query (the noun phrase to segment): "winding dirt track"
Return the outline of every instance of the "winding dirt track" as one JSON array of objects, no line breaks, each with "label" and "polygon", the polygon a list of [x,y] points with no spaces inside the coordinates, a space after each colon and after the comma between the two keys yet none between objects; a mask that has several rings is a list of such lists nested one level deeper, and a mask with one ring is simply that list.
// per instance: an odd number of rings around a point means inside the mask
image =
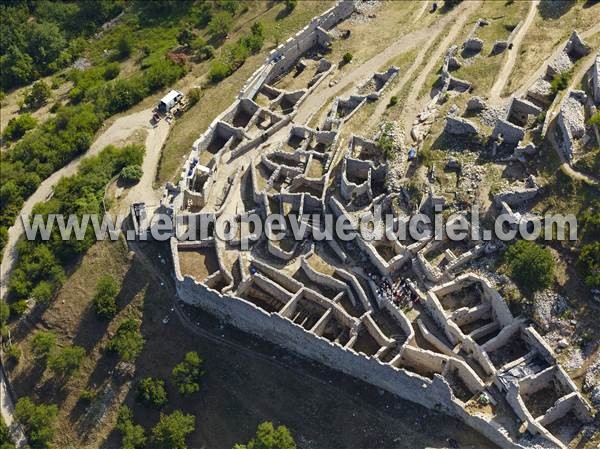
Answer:
[{"label": "winding dirt track", "polygon": [[490,91],[490,98],[492,102],[499,102],[501,94],[512,71],[522,42],[527,32],[535,17],[538,5],[541,0],[536,0],[531,2],[528,14],[524,22],[521,26],[512,42],[512,49],[507,49],[508,57],[503,65],[499,74],[495,82]]},{"label": "winding dirt track", "polygon": [[[117,119],[114,123],[98,136],[88,151],[54,173],[42,182],[37,189],[25,202],[21,210],[20,215],[30,215],[35,204],[48,200],[51,196],[54,188],[62,177],[75,175],[83,158],[98,154],[106,146],[127,139],[135,130],[148,128],[148,135],[146,139],[146,155],[143,166],[144,174],[142,179],[135,190],[141,201],[148,197],[153,198],[149,193],[152,188],[152,184],[162,145],[168,134],[168,125],[162,120],[155,129],[150,124],[152,109],[146,109]],[[5,297],[7,281],[16,260],[16,245],[24,231],[22,223],[19,215],[14,225],[9,228],[7,242],[0,267],[0,297]],[[130,199],[135,197],[127,195]]]}]

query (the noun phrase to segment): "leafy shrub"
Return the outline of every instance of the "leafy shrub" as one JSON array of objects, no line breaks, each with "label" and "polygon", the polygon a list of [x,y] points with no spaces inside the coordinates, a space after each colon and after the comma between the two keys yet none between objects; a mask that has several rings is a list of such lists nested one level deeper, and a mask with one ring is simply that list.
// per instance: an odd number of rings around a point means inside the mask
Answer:
[{"label": "leafy shrub", "polygon": [[96,289],[96,293],[93,300],[96,314],[102,318],[108,319],[113,317],[117,311],[116,296],[119,289],[117,282],[111,275],[103,275],[98,281]]},{"label": "leafy shrub", "polygon": [[48,304],[52,298],[54,293],[55,288],[53,284],[46,280],[41,281],[32,289],[31,294],[32,298],[36,301],[37,304]]},{"label": "leafy shrub", "polygon": [[36,404],[27,397],[22,397],[17,401],[15,409],[15,417],[24,427],[26,436],[30,445],[34,449],[51,449],[50,443],[54,436],[56,419],[58,415],[58,407],[55,405]]},{"label": "leafy shrub", "polygon": [[183,414],[180,410],[176,410],[169,415],[161,414],[159,421],[152,430],[152,439],[155,446],[159,449],[187,449],[186,436],[195,430],[195,416]]},{"label": "leafy shrub", "polygon": [[173,383],[175,384],[180,394],[187,396],[200,390],[200,380],[204,373],[202,370],[203,361],[196,352],[188,352],[185,356],[183,361],[174,367],[171,375]]},{"label": "leafy shrub", "polygon": [[571,79],[572,75],[572,71],[556,74],[553,78],[551,82],[551,91],[555,94],[567,88]]},{"label": "leafy shrub", "polygon": [[131,54],[132,50],[132,45],[131,38],[126,34],[122,34],[119,39],[117,43],[117,54],[116,54],[119,59],[124,59],[128,58]]},{"label": "leafy shrub", "polygon": [[210,59],[214,56],[215,50],[214,46],[208,45],[204,45],[204,46],[197,50],[197,57],[201,60],[206,60]]},{"label": "leafy shrub", "polygon": [[118,354],[121,360],[130,362],[136,359],[142,350],[143,349],[144,341],[140,331],[139,324],[135,319],[127,319],[121,322],[114,336],[108,341],[107,349]]},{"label": "leafy shrub", "polygon": [[25,113],[17,117],[10,119],[3,133],[4,138],[10,141],[14,141],[19,139],[29,130],[34,129],[37,123],[36,119],[29,114]]},{"label": "leafy shrub", "polygon": [[532,241],[520,240],[509,247],[505,254],[505,258],[508,268],[508,274],[515,282],[523,292],[530,294],[550,286],[554,279],[554,261],[549,250],[540,246]]},{"label": "leafy shrub", "polygon": [[272,422],[263,422],[258,427],[256,434],[246,445],[238,444],[234,446],[234,449],[257,449],[261,448],[284,449],[296,449],[296,444],[289,430],[284,426],[279,426],[275,428]]},{"label": "leafy shrub", "polygon": [[33,85],[27,92],[24,99],[24,102],[27,107],[31,109],[36,109],[45,104],[47,100],[51,95],[51,89],[49,85],[43,81],[36,81]]},{"label": "leafy shrub", "polygon": [[138,182],[141,178],[143,174],[142,167],[137,164],[133,165],[130,165],[123,168],[120,174],[120,178],[127,184],[134,184]]},{"label": "leafy shrub", "polygon": [[19,300],[10,304],[10,308],[11,312],[14,316],[20,317],[21,316],[27,311],[28,307],[28,302],[25,300]]},{"label": "leafy shrub", "polygon": [[34,336],[31,341],[30,345],[31,351],[35,358],[40,359],[44,359],[48,357],[54,350],[56,345],[56,335],[51,331],[38,331]]},{"label": "leafy shrub", "polygon": [[90,402],[94,401],[97,396],[97,392],[95,390],[89,389],[85,389],[79,394],[79,399],[87,403],[92,403]]},{"label": "leafy shrub", "polygon": [[177,42],[181,45],[186,47],[190,46],[194,38],[194,35],[191,29],[187,27],[185,27],[178,33],[177,38]]},{"label": "leafy shrub", "polygon": [[393,160],[395,156],[394,147],[394,140],[390,133],[391,129],[389,125],[386,125],[382,131],[377,141],[377,144],[379,149],[386,159]]},{"label": "leafy shrub", "polygon": [[151,405],[151,406],[159,408],[163,406],[167,403],[167,392],[166,392],[164,380],[157,378],[148,377],[141,380],[138,385],[137,392],[137,397],[138,401]]},{"label": "leafy shrub", "polygon": [[398,97],[397,96],[393,96],[390,98],[389,105],[387,106],[392,107],[396,105],[397,105],[398,101]]},{"label": "leafy shrub", "polygon": [[259,21],[252,25],[250,34],[241,38],[234,44],[228,45],[223,51],[223,55],[220,59],[213,62],[209,72],[209,80],[214,83],[218,82],[227,77],[243,65],[247,57],[251,54],[257,53],[261,49],[264,42],[264,27]]},{"label": "leafy shrub", "polygon": [[200,88],[193,88],[188,91],[187,97],[188,95],[189,105],[191,106],[195,105],[200,99],[202,95],[201,90]]},{"label": "leafy shrub", "polygon": [[585,279],[586,285],[591,288],[600,288],[600,242],[597,241],[583,246],[579,255],[578,262],[582,269]]},{"label": "leafy shrub", "polygon": [[350,52],[346,52],[343,56],[342,60],[343,62],[343,64],[348,64],[352,61],[353,57],[353,56]]},{"label": "leafy shrub", "polygon": [[[13,363],[18,363],[22,354],[22,353],[19,347],[14,344],[11,344],[6,352],[7,359],[11,361]],[[0,448],[1,449],[1,445]]]},{"label": "leafy shrub", "polygon": [[229,76],[233,71],[231,65],[220,60],[215,60],[211,65],[209,72],[208,77],[211,82],[216,83]]},{"label": "leafy shrub", "polygon": [[139,449],[145,446],[146,440],[143,427],[133,423],[133,415],[128,406],[121,406],[119,409],[116,427],[121,433],[122,437],[121,445],[122,449]]},{"label": "leafy shrub", "polygon": [[595,113],[588,119],[588,124],[600,126],[600,111],[599,111]]},{"label": "leafy shrub", "polygon": [[118,63],[114,62],[107,64],[104,68],[103,74],[103,78],[106,80],[111,80],[117,77],[120,72],[120,67]]},{"label": "leafy shrub", "polygon": [[56,353],[51,355],[48,362],[48,367],[57,375],[61,377],[67,377],[72,375],[77,372],[82,362],[86,355],[84,348],[77,346],[64,347]]},{"label": "leafy shrub", "polygon": [[233,24],[233,20],[231,14],[226,11],[219,11],[214,14],[210,20],[208,27],[208,32],[212,39],[217,40],[224,38],[228,34],[231,29]]}]

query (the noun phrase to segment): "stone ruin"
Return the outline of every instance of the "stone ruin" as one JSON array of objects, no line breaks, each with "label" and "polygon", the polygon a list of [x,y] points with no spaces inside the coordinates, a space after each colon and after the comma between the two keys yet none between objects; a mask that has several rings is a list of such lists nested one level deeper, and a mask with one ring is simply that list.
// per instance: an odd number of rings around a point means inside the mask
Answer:
[{"label": "stone ruin", "polygon": [[569,161],[573,158],[576,144],[576,140],[581,139],[585,134],[585,106],[587,99],[585,92],[577,90],[570,90],[561,105],[559,113],[557,118],[558,132],[559,139],[558,140],[560,148],[565,158]]},{"label": "stone ruin", "polygon": [[[592,411],[541,338],[522,318],[512,316],[503,298],[485,278],[468,272],[470,262],[494,249],[479,240],[454,241],[429,235],[419,239],[388,237],[385,231],[401,229],[408,221],[409,211],[400,206],[403,193],[388,193],[385,181],[388,167],[377,142],[353,134],[347,146],[341,145],[340,132],[347,120],[374,94],[373,101],[398,72],[394,67],[383,74],[377,74],[346,100],[337,99],[318,130],[293,121],[300,107],[326,75],[328,64],[319,56],[314,58],[315,75],[307,76],[308,84],[300,89],[287,76],[294,71],[303,73],[309,66],[304,61],[331,38],[330,30],[353,13],[356,2],[341,1],[269,55],[264,65],[253,74],[232,106],[218,116],[193,146],[177,186],[168,185],[160,205],[175,217],[175,235],[197,228],[190,241],[172,237],[170,243],[179,300],[201,308],[232,325],[416,403],[455,416],[503,448],[528,449],[536,438],[561,449],[566,447],[549,428],[558,421],[572,418],[578,426],[591,421]],[[372,234],[387,237],[369,240],[358,233],[352,241],[341,241],[337,236],[321,241],[311,239],[309,231],[320,228],[319,223],[303,219],[306,229],[303,241],[295,241],[289,233],[274,241],[241,224],[252,212],[264,217],[277,212],[291,221],[295,215],[332,213],[334,217],[344,217],[355,230],[361,217],[368,216],[373,222]],[[231,240],[224,241],[215,233],[214,221],[222,216],[231,217],[238,230]],[[521,122],[535,111],[529,103],[515,99],[506,119]],[[431,190],[418,207],[422,210],[433,209],[440,199]],[[447,128],[472,130],[461,118],[447,117]],[[393,215],[392,229],[387,229],[378,212]],[[508,193],[496,200],[508,206],[514,203]],[[539,394],[551,387],[556,390],[551,399]],[[445,78],[446,89],[461,84]],[[444,63],[446,74],[451,53]],[[376,91],[364,91],[370,84]]]},{"label": "stone ruin", "polygon": [[554,95],[551,89],[551,82],[555,76],[570,71],[573,67],[574,62],[589,53],[589,46],[584,42],[576,31],[574,31],[563,49],[548,65],[545,73],[528,88],[527,95],[531,100],[542,106],[548,106],[552,102]]},{"label": "stone ruin", "polygon": [[475,36],[479,28],[489,25],[488,21],[480,17],[476,22],[472,29],[465,40],[462,45],[463,51],[463,57],[470,57],[482,51],[484,42],[479,38]]}]

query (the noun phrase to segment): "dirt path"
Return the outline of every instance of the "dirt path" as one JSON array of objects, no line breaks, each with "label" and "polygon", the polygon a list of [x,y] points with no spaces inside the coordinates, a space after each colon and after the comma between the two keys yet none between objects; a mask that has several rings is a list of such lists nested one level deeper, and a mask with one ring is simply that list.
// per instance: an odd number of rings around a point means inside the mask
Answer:
[{"label": "dirt path", "polygon": [[527,32],[535,17],[538,5],[541,0],[536,0],[531,2],[529,12],[523,24],[512,42],[512,49],[505,49],[508,53],[508,57],[503,65],[497,78],[490,91],[490,98],[491,102],[496,103],[501,100],[500,96],[512,71],[518,55],[521,44]]},{"label": "dirt path", "polygon": [[144,202],[151,205],[158,205],[162,191],[162,187],[155,189],[154,184],[156,173],[160,159],[161,150],[169,133],[170,127],[166,121],[161,120],[156,127],[149,131],[145,140],[145,148],[146,152],[142,166],[143,175],[139,182],[128,191],[125,201],[129,207],[133,202]]},{"label": "dirt path", "polygon": [[418,96],[429,74],[434,68],[448,48],[463,29],[470,16],[480,5],[481,1],[462,2],[451,13],[453,18],[457,16],[455,21],[448,33],[430,57],[428,63],[421,71],[419,75],[415,80],[406,100],[403,115],[403,119],[404,129],[410,129],[414,120],[424,107],[424,104],[430,100],[427,95],[419,100]]},{"label": "dirt path", "polygon": [[[146,109],[126,116],[120,117],[97,138],[86,153],[73,160],[67,165],[55,172],[41,183],[33,194],[25,201],[19,215],[30,215],[35,204],[46,201],[51,195],[54,187],[62,177],[75,175],[83,158],[97,154],[107,145],[117,143],[126,139],[136,130],[142,128],[149,128],[149,137],[155,129],[150,124],[152,109]],[[20,216],[16,220],[15,224],[8,229],[8,237],[0,268],[0,298],[5,296],[8,278],[16,260],[16,245],[24,230]],[[160,151],[161,142],[158,151]]]}]

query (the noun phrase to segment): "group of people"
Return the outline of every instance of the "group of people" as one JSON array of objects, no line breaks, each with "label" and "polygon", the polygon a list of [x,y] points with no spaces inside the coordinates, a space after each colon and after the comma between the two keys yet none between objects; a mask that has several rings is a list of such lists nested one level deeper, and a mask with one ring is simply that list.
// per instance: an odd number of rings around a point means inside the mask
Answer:
[{"label": "group of people", "polygon": [[377,289],[377,295],[381,298],[387,299],[401,308],[405,308],[412,309],[414,303],[418,302],[419,298],[413,291],[404,278],[398,284],[394,285],[386,278],[382,278]]}]

